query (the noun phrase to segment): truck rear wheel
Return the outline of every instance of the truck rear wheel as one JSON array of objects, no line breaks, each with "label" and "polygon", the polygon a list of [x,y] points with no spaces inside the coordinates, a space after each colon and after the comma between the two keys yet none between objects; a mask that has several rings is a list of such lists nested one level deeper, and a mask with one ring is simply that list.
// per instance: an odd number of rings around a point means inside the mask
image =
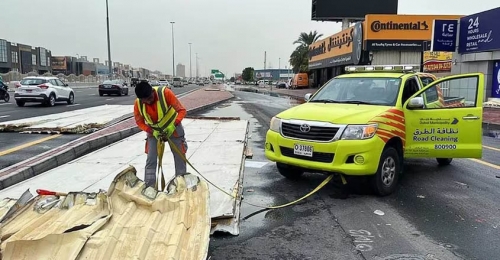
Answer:
[{"label": "truck rear wheel", "polygon": [[380,196],[385,196],[390,194],[394,192],[398,184],[401,171],[401,165],[402,157],[394,147],[389,146],[384,149],[381,155],[379,163],[378,169],[375,175],[371,177],[371,181],[372,187],[375,193]]},{"label": "truck rear wheel", "polygon": [[454,158],[436,158],[437,161],[439,165],[443,166],[448,165],[450,165],[453,159]]},{"label": "truck rear wheel", "polygon": [[288,179],[296,180],[300,178],[303,174],[304,172],[302,169],[292,166],[280,163],[277,163],[277,166],[279,173]]}]

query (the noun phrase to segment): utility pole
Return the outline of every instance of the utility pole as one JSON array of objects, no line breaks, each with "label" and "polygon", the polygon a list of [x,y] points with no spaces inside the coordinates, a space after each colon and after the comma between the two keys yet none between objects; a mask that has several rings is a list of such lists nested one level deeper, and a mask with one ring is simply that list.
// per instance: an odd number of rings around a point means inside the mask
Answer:
[{"label": "utility pole", "polygon": [[279,58],[278,74],[278,81],[282,80],[281,79],[281,58]]},{"label": "utility pole", "polygon": [[189,53],[190,57],[189,55],[190,59],[189,57],[190,61],[189,63],[190,71],[190,78],[192,78],[192,65],[190,64],[192,64],[191,60],[192,62],[191,55],[191,49],[192,43],[188,43],[189,45]]},{"label": "utility pole", "polygon": [[174,26],[175,22],[170,22],[172,27],[172,65],[173,67],[172,66],[173,75],[171,76],[175,77],[175,55],[174,38]]},{"label": "utility pole", "polygon": [[196,58],[196,63],[195,67],[196,73],[195,72],[197,81],[199,77],[198,70],[198,53],[195,54],[196,56],[195,60]]},{"label": "utility pole", "polygon": [[264,71],[266,68],[266,61],[267,51],[265,51],[264,56]]},{"label": "utility pole", "polygon": [[107,30],[107,35],[108,53],[108,63],[109,75],[109,79],[112,79],[113,72],[112,67],[111,55],[110,42],[110,38],[109,19],[109,15],[108,4],[108,0],[106,0],[106,12]]}]

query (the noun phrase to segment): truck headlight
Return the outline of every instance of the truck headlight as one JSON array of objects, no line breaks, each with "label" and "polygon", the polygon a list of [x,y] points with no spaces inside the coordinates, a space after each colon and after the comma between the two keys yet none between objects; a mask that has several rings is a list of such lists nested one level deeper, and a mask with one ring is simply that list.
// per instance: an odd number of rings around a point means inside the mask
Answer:
[{"label": "truck headlight", "polygon": [[378,124],[371,124],[367,125],[348,125],[344,131],[342,135],[341,139],[346,140],[361,140],[368,139],[372,138],[375,134],[378,128]]},{"label": "truck headlight", "polygon": [[276,132],[280,132],[281,123],[281,119],[277,117],[273,117],[270,122],[270,130]]}]

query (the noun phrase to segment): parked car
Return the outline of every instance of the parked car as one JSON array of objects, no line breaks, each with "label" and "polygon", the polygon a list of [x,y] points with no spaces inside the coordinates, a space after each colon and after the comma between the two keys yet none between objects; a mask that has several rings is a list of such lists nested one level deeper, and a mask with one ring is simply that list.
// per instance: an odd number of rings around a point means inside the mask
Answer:
[{"label": "parked car", "polygon": [[26,77],[14,86],[16,86],[14,97],[16,104],[20,107],[24,106],[26,102],[30,102],[41,103],[47,106],[54,106],[56,102],[63,101],[68,103],[66,104],[74,104],[75,92],[65,83],[56,77]]},{"label": "parked car", "polygon": [[279,82],[276,84],[276,88],[284,88],[284,89],[288,88],[288,86],[286,82]]},{"label": "parked car", "polygon": [[118,95],[119,96],[124,95],[128,95],[129,93],[129,89],[127,85],[128,84],[121,80],[107,80],[100,84],[98,89],[99,93],[99,96],[103,96],[105,94],[109,95],[114,94]]}]

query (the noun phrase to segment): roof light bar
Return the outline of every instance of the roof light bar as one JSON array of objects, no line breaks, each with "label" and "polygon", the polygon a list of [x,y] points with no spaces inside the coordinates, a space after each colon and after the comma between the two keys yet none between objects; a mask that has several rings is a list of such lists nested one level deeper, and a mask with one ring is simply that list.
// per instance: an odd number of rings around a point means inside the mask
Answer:
[{"label": "roof light bar", "polygon": [[359,66],[347,66],[345,67],[345,71],[349,73],[350,72],[402,72],[400,73],[409,72],[416,72],[420,71],[420,65],[363,65]]}]

